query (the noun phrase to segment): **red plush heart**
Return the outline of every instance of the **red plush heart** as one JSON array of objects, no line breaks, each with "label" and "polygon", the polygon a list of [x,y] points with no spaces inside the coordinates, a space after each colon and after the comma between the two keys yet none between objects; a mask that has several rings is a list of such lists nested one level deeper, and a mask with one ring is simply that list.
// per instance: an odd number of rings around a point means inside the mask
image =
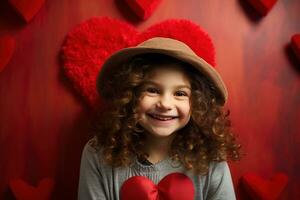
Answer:
[{"label": "red plush heart", "polygon": [[143,20],[145,20],[149,18],[157,7],[161,1],[162,0],[125,0],[129,6],[135,13],[137,16]]},{"label": "red plush heart", "polygon": [[98,95],[96,91],[96,77],[102,65],[106,58],[116,51],[126,47],[133,46],[152,37],[164,37],[173,38],[184,42],[193,49],[195,53],[201,57],[213,66],[215,66],[215,53],[213,44],[209,36],[197,25],[187,20],[167,20],[154,25],[140,33],[131,25],[121,21],[105,17],[101,18],[92,18],[80,24],[68,34],[65,42],[62,48],[62,54],[64,62],[64,67],[66,74],[72,81],[76,90],[83,96],[91,106],[94,106]]},{"label": "red plush heart", "polygon": [[258,13],[264,16],[267,15],[267,14],[271,9],[276,2],[278,0],[248,0],[249,2],[255,9]]},{"label": "red plush heart", "polygon": [[10,3],[13,7],[21,16],[26,22],[29,22],[37,13],[40,9],[44,3],[45,0],[9,0]]},{"label": "red plush heart", "polygon": [[4,36],[0,37],[0,73],[8,63],[12,56],[15,48],[15,39],[13,37],[6,35],[8,36]]},{"label": "red plush heart", "polygon": [[292,36],[291,41],[291,45],[295,53],[299,59],[300,61],[300,34],[296,34]]},{"label": "red plush heart", "polygon": [[163,178],[160,182],[156,185],[150,180],[146,177],[142,176],[135,176],[130,178],[124,182],[122,186],[120,191],[120,195],[122,200],[131,200],[135,199],[148,200],[155,200],[159,199],[170,200],[194,200],[194,188],[192,180],[184,174],[180,173],[171,173]]},{"label": "red plush heart", "polygon": [[53,179],[49,178],[44,178],[44,179],[40,181],[39,185],[36,187],[29,185],[25,182],[23,180],[17,179],[11,180],[9,184],[11,189],[12,189],[13,193],[17,200],[50,200],[51,198],[52,191],[54,186],[54,183]]},{"label": "red plush heart", "polygon": [[246,174],[242,176],[242,181],[244,186],[248,192],[251,197],[256,200],[274,200],[278,199],[283,190],[287,184],[288,180],[288,178],[286,174],[280,173],[275,174],[271,179],[267,180],[255,174],[251,173]]}]

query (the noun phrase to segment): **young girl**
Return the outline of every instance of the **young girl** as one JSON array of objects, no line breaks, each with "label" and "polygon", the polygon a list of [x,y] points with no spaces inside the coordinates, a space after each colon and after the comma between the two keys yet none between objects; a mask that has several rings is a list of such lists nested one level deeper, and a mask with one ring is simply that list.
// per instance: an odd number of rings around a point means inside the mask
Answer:
[{"label": "young girl", "polygon": [[219,74],[206,62],[195,54],[187,45],[174,39],[157,37],[148,40],[135,47],[123,49],[111,56],[104,64],[97,81],[97,88],[104,102],[105,107],[102,111],[99,126],[99,130],[94,138],[87,143],[83,151],[80,170],[79,191],[79,199],[84,200],[166,200],[200,200],[215,199],[234,200],[235,196],[231,176],[226,160],[239,160],[239,147],[230,129],[229,112],[225,113],[222,108],[227,98],[226,88]]}]

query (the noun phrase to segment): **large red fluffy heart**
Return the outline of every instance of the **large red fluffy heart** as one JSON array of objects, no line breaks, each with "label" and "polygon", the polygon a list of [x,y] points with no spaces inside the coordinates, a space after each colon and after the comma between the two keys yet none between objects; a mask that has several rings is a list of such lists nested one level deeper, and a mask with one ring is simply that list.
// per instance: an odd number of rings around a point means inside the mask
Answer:
[{"label": "large red fluffy heart", "polygon": [[13,7],[21,16],[26,22],[28,22],[35,16],[42,6],[43,5],[45,0],[9,0],[10,3]]},{"label": "large red fluffy heart", "polygon": [[293,49],[299,60],[300,60],[300,34],[296,34],[292,36],[291,41],[291,45]]},{"label": "large red fluffy heart", "polygon": [[267,14],[271,9],[273,7],[277,0],[248,0],[249,2],[255,9],[258,13],[264,16],[267,15]]},{"label": "large red fluffy heart", "polygon": [[190,178],[185,175],[181,173],[173,173],[166,176],[156,185],[150,180],[146,177],[142,176],[135,176],[130,178],[124,182],[122,186],[120,191],[120,195],[122,200],[131,200],[135,199],[142,200],[155,200],[159,199],[168,200],[194,200],[194,188],[193,183]]},{"label": "large red fluffy heart", "polygon": [[251,197],[256,200],[274,200],[278,199],[283,190],[287,184],[288,180],[288,178],[286,174],[280,173],[275,174],[272,178],[268,180],[261,177],[253,173],[247,173],[242,176],[242,181],[245,188],[248,192]]},{"label": "large red fluffy heart", "polygon": [[164,37],[173,38],[184,42],[192,48],[195,53],[212,65],[215,66],[215,53],[213,44],[209,36],[197,25],[187,20],[167,20],[154,25],[140,33],[132,26],[122,21],[105,17],[100,18],[92,18],[80,24],[76,27],[67,35],[66,40],[62,48],[62,54],[64,62],[63,66],[67,75],[72,81],[76,90],[83,96],[91,106],[94,106],[98,95],[96,91],[96,77],[102,65],[106,58],[116,51],[126,47],[133,46],[147,39],[154,37]]},{"label": "large red fluffy heart", "polygon": [[15,39],[13,37],[6,35],[8,36],[4,36],[0,37],[0,73],[8,63],[12,56],[15,48]]},{"label": "large red fluffy heart", "polygon": [[28,184],[22,180],[18,179],[11,180],[9,184],[11,189],[12,189],[13,193],[17,200],[50,200],[51,198],[52,191],[54,186],[54,182],[53,179],[49,178],[43,178],[45,179],[41,180],[37,187],[34,187]]},{"label": "large red fluffy heart", "polygon": [[145,20],[149,18],[155,10],[161,1],[162,0],[125,0],[129,6],[135,13],[137,16],[143,20]]},{"label": "large red fluffy heart", "polygon": [[73,82],[75,88],[80,94],[86,98],[90,105],[94,105],[97,97],[96,88],[96,77],[105,59],[114,52],[120,49],[133,45],[133,41],[138,33],[134,27],[126,23],[108,18],[93,18],[79,25],[67,35],[67,37],[62,49],[63,50],[64,68],[67,75]]}]

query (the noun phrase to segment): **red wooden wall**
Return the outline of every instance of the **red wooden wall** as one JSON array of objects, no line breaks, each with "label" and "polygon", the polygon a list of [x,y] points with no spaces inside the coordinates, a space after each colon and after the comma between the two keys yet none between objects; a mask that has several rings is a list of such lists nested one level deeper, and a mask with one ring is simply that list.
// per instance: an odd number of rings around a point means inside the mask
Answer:
[{"label": "red wooden wall", "polygon": [[109,16],[129,22],[141,30],[159,21],[170,18],[182,18],[189,19],[201,25],[213,38],[217,54],[217,67],[228,87],[229,95],[227,106],[231,111],[231,117],[234,131],[238,134],[243,147],[244,157],[240,162],[230,164],[237,193],[240,199],[248,199],[240,184],[240,177],[246,172],[252,171],[267,179],[277,172],[285,172],[289,177],[289,182],[280,199],[300,199],[300,161],[299,157],[300,147],[300,129],[298,125],[300,117],[300,65],[289,46],[290,37],[296,33],[300,33],[300,0],[279,0],[268,15],[260,19],[244,0],[229,0],[225,1],[213,0],[163,0],[153,15],[147,21],[139,21],[128,9],[121,0],[46,0],[44,5],[32,21],[26,24],[18,17],[5,0],[0,1],[0,35],[11,34],[16,40],[16,48],[13,56],[6,68],[0,73],[0,199],[14,199],[8,185],[9,179],[20,178],[35,186],[43,177],[51,177],[55,179],[54,199],[76,199],[81,150],[88,138],[88,131],[90,127],[90,113],[89,108],[80,96],[74,90],[62,71],[59,54],[61,46],[67,33],[79,23],[93,16]]}]

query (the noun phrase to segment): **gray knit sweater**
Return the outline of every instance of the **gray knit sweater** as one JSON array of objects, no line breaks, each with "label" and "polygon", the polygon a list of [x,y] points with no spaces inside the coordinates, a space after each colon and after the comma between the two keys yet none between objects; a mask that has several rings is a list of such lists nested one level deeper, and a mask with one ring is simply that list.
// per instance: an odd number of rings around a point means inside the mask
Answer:
[{"label": "gray knit sweater", "polygon": [[169,174],[175,172],[179,172],[188,176],[193,182],[195,190],[195,200],[236,200],[229,167],[226,162],[214,162],[210,164],[209,172],[206,176],[194,175],[190,172],[185,170],[179,163],[176,163],[169,158],[152,165],[143,164],[136,159],[130,167],[114,168],[104,163],[99,156],[99,151],[90,146],[90,140],[85,146],[83,150],[81,161],[79,182],[78,197],[79,200],[120,200],[119,192],[122,185],[127,179],[133,176],[144,176],[151,180],[156,184],[164,177]]}]

